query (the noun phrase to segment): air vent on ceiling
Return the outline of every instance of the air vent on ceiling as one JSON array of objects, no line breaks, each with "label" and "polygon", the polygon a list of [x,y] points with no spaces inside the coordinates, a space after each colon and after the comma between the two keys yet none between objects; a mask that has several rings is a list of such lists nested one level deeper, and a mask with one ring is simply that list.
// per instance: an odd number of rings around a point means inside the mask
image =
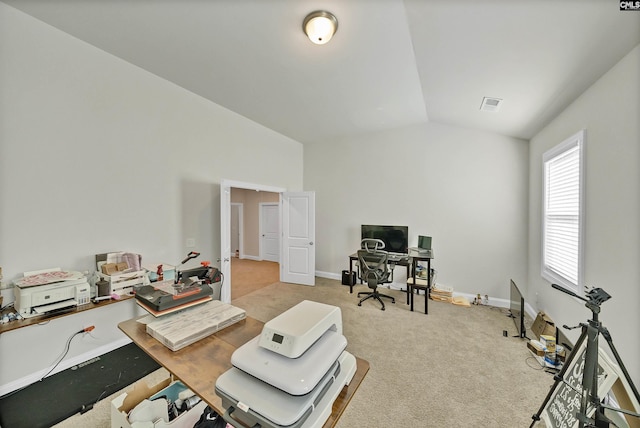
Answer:
[{"label": "air vent on ceiling", "polygon": [[501,99],[488,97],[484,97],[481,105],[480,110],[485,111],[493,112],[497,112],[499,110],[503,100]]}]

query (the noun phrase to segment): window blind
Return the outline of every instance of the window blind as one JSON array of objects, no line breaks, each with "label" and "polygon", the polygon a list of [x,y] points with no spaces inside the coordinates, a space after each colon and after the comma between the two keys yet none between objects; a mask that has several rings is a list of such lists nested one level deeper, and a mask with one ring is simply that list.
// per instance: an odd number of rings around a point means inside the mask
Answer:
[{"label": "window blind", "polygon": [[544,212],[543,243],[543,276],[555,283],[560,279],[562,283],[577,291],[580,280],[581,262],[581,159],[582,134],[578,134],[544,155]]}]

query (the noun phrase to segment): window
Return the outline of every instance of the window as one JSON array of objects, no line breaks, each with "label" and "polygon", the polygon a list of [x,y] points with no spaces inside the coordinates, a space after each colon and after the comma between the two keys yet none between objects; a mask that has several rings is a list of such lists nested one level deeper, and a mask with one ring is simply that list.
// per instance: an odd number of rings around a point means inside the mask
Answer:
[{"label": "window", "polygon": [[584,154],[585,130],[582,130],[552,149],[543,154],[543,197],[542,276],[549,281],[565,287],[579,294],[582,282],[583,232],[584,216],[583,212],[584,202],[583,158]]}]

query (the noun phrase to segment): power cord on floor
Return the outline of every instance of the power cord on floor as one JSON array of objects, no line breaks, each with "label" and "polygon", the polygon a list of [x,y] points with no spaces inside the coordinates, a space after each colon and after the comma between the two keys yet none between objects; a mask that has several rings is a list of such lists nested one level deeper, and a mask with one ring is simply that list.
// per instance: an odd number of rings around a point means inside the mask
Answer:
[{"label": "power cord on floor", "polygon": [[63,353],[59,356],[57,360],[51,369],[44,375],[38,380],[41,381],[45,379],[60,363],[68,353],[70,349],[70,345],[72,340],[79,334],[89,333],[96,328],[94,326],[90,326],[72,334],[68,339],[65,346]]},{"label": "power cord on floor", "polygon": [[[96,328],[94,326],[90,326],[72,334],[67,341],[65,348],[65,350],[53,367],[43,376],[36,382],[44,380],[60,363],[65,357],[69,350],[72,339],[79,334],[87,334]],[[35,382],[31,382],[33,383],[28,384],[2,396],[0,398],[4,399],[13,395],[21,391],[34,384]]]},{"label": "power cord on floor", "polygon": [[[538,371],[541,371],[545,369],[545,366],[541,364],[539,360],[532,356],[530,356],[526,358],[525,363],[531,368]],[[536,365],[531,365],[533,364],[530,362],[532,362]]]}]

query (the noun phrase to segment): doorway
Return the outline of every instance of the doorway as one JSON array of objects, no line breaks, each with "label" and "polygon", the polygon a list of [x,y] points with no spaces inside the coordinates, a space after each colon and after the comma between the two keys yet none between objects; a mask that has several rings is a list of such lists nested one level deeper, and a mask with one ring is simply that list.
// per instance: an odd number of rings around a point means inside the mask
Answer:
[{"label": "doorway", "polygon": [[[223,179],[220,185],[220,266],[224,279],[221,292],[221,302],[230,303],[232,298],[231,291],[233,284],[231,269],[232,254],[231,247],[231,193],[237,189],[242,189],[246,195],[250,194],[271,193],[277,195],[278,206],[281,211],[280,217],[281,238],[279,268],[279,280],[286,282],[308,285],[315,285],[315,192],[288,192],[283,188],[241,182]],[[243,243],[244,253],[244,258],[250,258],[255,254],[259,255],[254,259],[261,260],[259,250],[259,231],[255,223],[248,221],[249,216],[249,203],[235,200],[232,202],[243,203],[244,221]],[[255,232],[249,231],[249,226],[257,228]]]},{"label": "doorway", "polygon": [[232,257],[231,262],[231,275],[233,279],[232,292],[232,297],[234,300],[279,281],[280,277],[279,272],[279,262],[259,261]]},{"label": "doorway", "polygon": [[235,299],[280,280],[280,241],[279,236],[280,210],[280,193],[259,189],[251,189],[236,187],[230,187],[230,241],[231,259],[230,274],[231,298]]}]

